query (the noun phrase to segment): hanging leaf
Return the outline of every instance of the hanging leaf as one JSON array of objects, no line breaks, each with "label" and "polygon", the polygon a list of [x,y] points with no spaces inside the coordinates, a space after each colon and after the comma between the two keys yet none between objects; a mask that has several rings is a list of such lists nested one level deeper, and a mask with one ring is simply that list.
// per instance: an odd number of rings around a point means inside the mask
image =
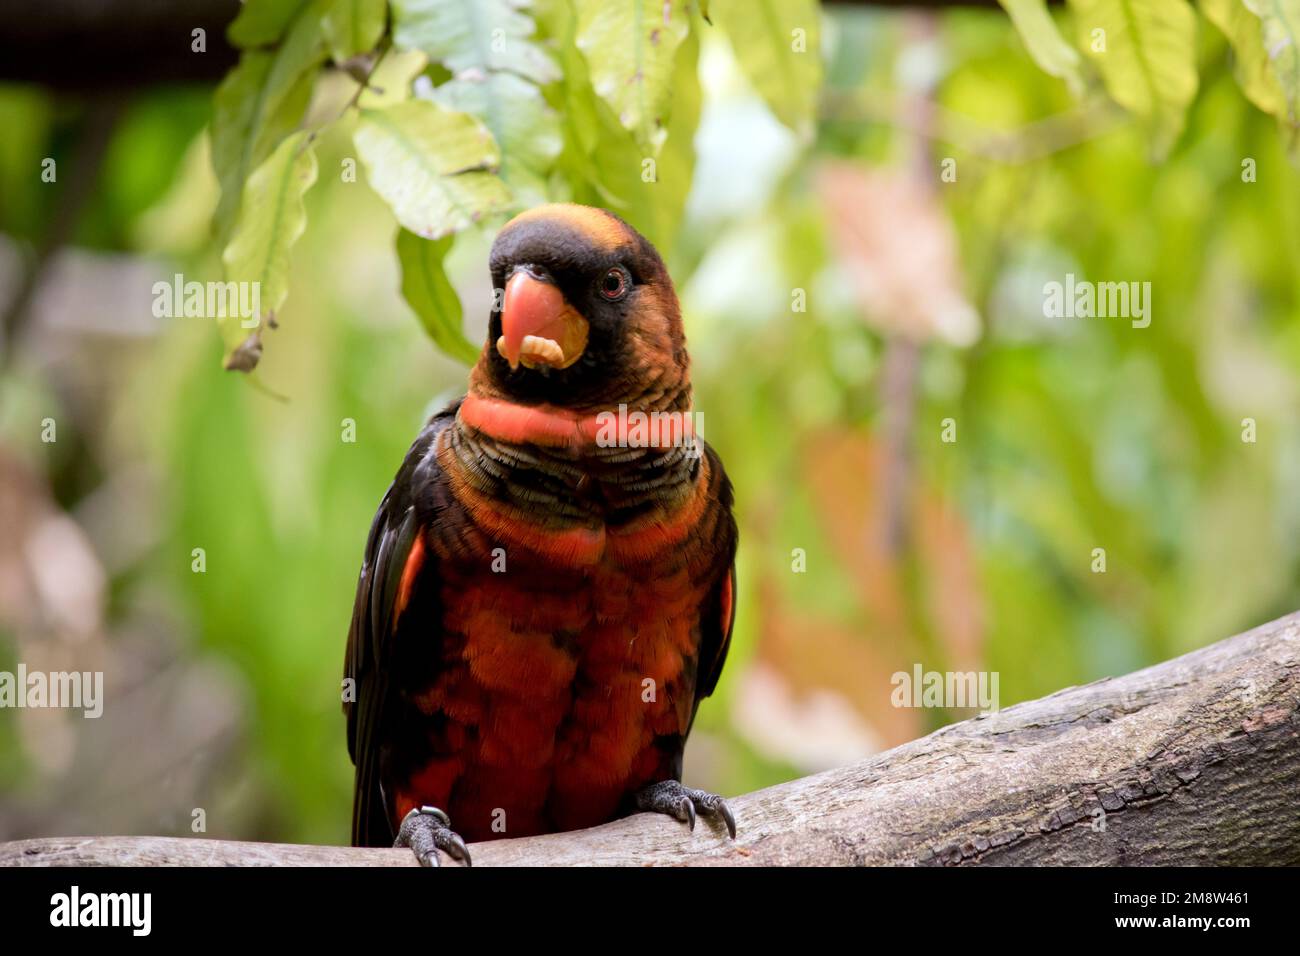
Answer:
[{"label": "hanging leaf", "polygon": [[384,110],[363,110],[353,139],[368,173],[371,186],[384,198],[404,228],[431,240],[473,225],[484,217],[507,210],[511,195],[495,172],[500,157],[489,130],[469,114],[452,111],[430,101],[418,99],[400,103]]},{"label": "hanging leaf", "polygon": [[522,78],[510,73],[493,73],[477,77],[466,75],[450,80],[430,92],[429,98],[451,110],[472,114],[484,122],[491,131],[501,153],[501,170],[503,178],[515,190],[525,187],[539,194],[537,201],[544,201],[545,175],[551,168],[563,145],[558,114],[546,101],[538,87]]},{"label": "hanging leaf", "polygon": [[633,133],[642,148],[656,153],[665,140],[673,96],[672,77],[677,49],[690,31],[684,3],[667,4],[658,0],[574,0],[577,13],[576,45],[587,61],[591,81],[598,95],[610,106],[622,125]]},{"label": "hanging leaf", "polygon": [[428,241],[404,229],[399,231],[396,246],[402,274],[402,293],[430,337],[442,352],[468,365],[473,365],[480,352],[464,335],[462,324],[463,311],[460,301],[445,272],[444,261],[454,241],[452,236]]},{"label": "hanging leaf", "polygon": [[1286,98],[1272,70],[1268,54],[1264,44],[1264,28],[1261,19],[1240,0],[1200,0],[1200,6],[1206,17],[1225,35],[1233,49],[1235,76],[1244,93],[1261,110],[1285,117]]},{"label": "hanging leaf", "polygon": [[1097,64],[1109,93],[1116,102],[1149,124],[1155,156],[1163,157],[1175,143],[1183,129],[1186,110],[1196,93],[1196,16],[1185,0],[1069,0],[1075,13],[1081,47]]},{"label": "hanging leaf", "polygon": [[1043,0],[999,0],[1002,7],[1006,10],[1033,60],[1046,73],[1064,80],[1073,96],[1080,96],[1084,89],[1080,54],[1061,35]]},{"label": "hanging leaf", "polygon": [[[285,139],[270,157],[254,171],[247,184],[236,229],[222,256],[228,281],[254,283],[260,302],[259,317],[272,316],[280,310],[288,294],[289,250],[305,229],[307,219],[302,197],[316,180],[317,164],[313,150],[305,144],[306,132],[301,132]],[[237,321],[228,318],[221,323],[228,356],[227,366],[246,371],[251,369],[244,360],[231,365],[230,358],[248,355],[250,342],[260,352],[261,321],[251,333]]]},{"label": "hanging leaf", "polygon": [[798,132],[810,132],[815,115],[816,98],[821,80],[819,14],[815,0],[721,0],[714,9],[719,26],[726,31],[735,56],[748,79],[783,124]]},{"label": "hanging leaf", "polygon": [[1284,106],[1273,111],[1278,117],[1286,137],[1295,149],[1300,135],[1300,52],[1296,47],[1300,34],[1300,0],[1244,0],[1246,7],[1261,20],[1263,27],[1263,44],[1272,73],[1284,99]]},{"label": "hanging leaf", "polygon": [[562,76],[558,89],[558,100],[564,104],[560,112],[565,148],[561,153],[570,161],[582,166],[584,177],[594,177],[593,154],[598,143],[600,122],[597,105],[602,106],[591,85],[586,62],[576,45],[576,16],[570,4],[558,3],[545,8],[546,15],[540,21],[546,36],[554,38]]},{"label": "hanging leaf", "polygon": [[481,71],[511,71],[543,85],[559,77],[554,64],[544,50],[532,40],[534,23],[525,0],[392,0],[394,42],[398,47],[420,50],[455,74],[474,69]]},{"label": "hanging leaf", "polygon": [[280,40],[289,24],[299,12],[311,0],[246,0],[239,13],[227,28],[227,37],[233,45],[243,49],[273,45]]},{"label": "hanging leaf", "polygon": [[322,27],[331,58],[337,63],[343,63],[353,57],[375,49],[384,31],[387,13],[387,0],[328,0],[322,19]]},{"label": "hanging leaf", "polygon": [[326,59],[317,6],[308,2],[298,12],[281,47],[273,52],[246,52],[215,93],[212,129],[212,162],[223,191],[216,215],[217,234],[225,239],[239,208],[242,189],[249,175],[301,121],[310,97],[317,67]]},{"label": "hanging leaf", "polygon": [[694,136],[699,120],[702,96],[698,75],[699,39],[694,33],[689,34],[674,62],[671,83],[674,101],[663,149],[658,156],[647,156],[631,132],[624,128],[607,103],[596,95],[589,78],[586,59],[577,48],[577,18],[567,4],[555,4],[545,22],[547,35],[555,38],[564,76],[558,96],[564,105],[561,117],[566,145],[557,165],[568,175],[574,201],[603,206],[619,214],[661,248],[669,245],[676,235],[690,188],[695,161]]}]

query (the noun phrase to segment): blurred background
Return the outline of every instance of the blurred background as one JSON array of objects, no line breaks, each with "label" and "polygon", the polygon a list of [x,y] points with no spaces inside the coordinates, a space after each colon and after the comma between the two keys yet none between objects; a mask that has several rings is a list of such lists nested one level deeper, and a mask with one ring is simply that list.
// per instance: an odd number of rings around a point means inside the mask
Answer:
[{"label": "blurred background", "polygon": [[[1091,82],[1082,93],[1035,65],[1006,13],[995,6],[922,11],[860,4],[794,4],[815,63],[799,78],[757,69],[725,2],[682,43],[670,130],[653,199],[642,204],[566,169],[622,162],[600,142],[571,156],[573,82],[558,0],[537,3],[538,41],[562,66],[527,136],[555,169],[513,177],[517,203],[569,197],[610,206],[648,234],[665,254],[683,302],[703,429],[732,474],[741,529],[739,614],[729,664],[687,747],[687,780],[730,795],[839,765],[915,738],[973,711],[894,708],[890,675],[913,669],[998,671],[1002,707],[1181,654],[1300,607],[1299,181],[1277,123],[1242,95],[1228,42],[1203,20],[1195,32],[1196,89],[1173,145],[1154,151],[1149,130]],[[353,183],[337,172],[355,152],[345,122],[324,127],[314,145],[322,174],[305,198],[309,228],[291,252],[290,293],[253,377],[223,369],[223,335],[211,319],[154,317],[154,282],[222,278],[213,222],[222,192],[209,155],[214,89],[237,56],[220,37],[238,4],[178,5],[186,46],[191,22],[210,24],[206,58],[144,55],[149,31],[99,22],[100,40],[42,59],[40,30],[22,2],[0,20],[6,51],[0,107],[0,670],[103,670],[107,696],[100,720],[65,710],[0,710],[0,839],[79,833],[189,834],[198,807],[211,837],[346,843],[352,776],[339,700],[345,637],[366,533],[381,496],[424,418],[464,390],[467,368],[434,345],[402,297],[393,216],[360,174]],[[1044,317],[1043,286],[1070,274],[1081,280],[1151,282],[1151,321]],[[500,217],[458,234],[446,264],[471,343],[483,341],[491,289],[485,258]],[[356,84],[327,68],[304,119],[336,116]],[[449,74],[424,65],[429,88]]]}]

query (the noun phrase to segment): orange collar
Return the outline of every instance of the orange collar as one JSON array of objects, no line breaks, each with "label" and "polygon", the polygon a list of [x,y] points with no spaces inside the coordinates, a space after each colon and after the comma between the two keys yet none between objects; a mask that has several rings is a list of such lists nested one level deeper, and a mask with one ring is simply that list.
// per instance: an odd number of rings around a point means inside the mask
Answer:
[{"label": "orange collar", "polygon": [[694,436],[693,413],[689,410],[674,412],[629,410],[624,403],[615,409],[592,413],[581,413],[547,404],[531,406],[470,394],[464,400],[458,414],[461,422],[499,441],[512,444],[533,444],[548,447],[638,447],[671,448]]}]

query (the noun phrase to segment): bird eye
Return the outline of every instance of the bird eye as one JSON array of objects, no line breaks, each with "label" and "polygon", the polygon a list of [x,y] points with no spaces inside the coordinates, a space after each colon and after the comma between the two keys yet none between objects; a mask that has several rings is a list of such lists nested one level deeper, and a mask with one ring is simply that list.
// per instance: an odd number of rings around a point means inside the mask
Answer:
[{"label": "bird eye", "polygon": [[600,293],[606,300],[615,301],[623,297],[627,287],[627,280],[624,272],[620,269],[615,268],[608,271],[602,278],[599,284]]}]

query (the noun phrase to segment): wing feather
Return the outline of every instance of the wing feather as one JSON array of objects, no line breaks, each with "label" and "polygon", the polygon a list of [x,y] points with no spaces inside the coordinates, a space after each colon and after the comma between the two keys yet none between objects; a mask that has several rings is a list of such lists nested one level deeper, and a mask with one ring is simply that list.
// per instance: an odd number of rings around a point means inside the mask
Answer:
[{"label": "wing feather", "polygon": [[732,487],[718,456],[706,442],[705,450],[710,466],[710,488],[711,506],[717,522],[713,536],[717,549],[717,581],[701,609],[701,635],[691,724],[702,700],[715,690],[728,654],[735,615],[736,591],[735,557],[738,533],[732,513],[733,497]]},{"label": "wing feather", "polygon": [[[423,527],[419,503],[428,497],[426,484],[443,480],[431,451],[434,440],[454,412],[454,408],[431,420],[414,444],[383,499],[370,530],[359,579],[345,658],[345,678],[351,678],[355,701],[345,701],[349,752],[356,767],[351,841],[358,846],[390,846],[395,838],[389,803],[383,784],[385,746],[393,737],[392,718],[395,702],[392,687],[392,670],[403,617],[397,602],[409,561],[421,561],[425,550],[415,548]],[[413,579],[427,595],[435,595],[438,587],[437,569],[427,560]],[[420,603],[421,613],[427,613],[429,600]],[[437,646],[430,646],[429,653],[436,660]]]}]

